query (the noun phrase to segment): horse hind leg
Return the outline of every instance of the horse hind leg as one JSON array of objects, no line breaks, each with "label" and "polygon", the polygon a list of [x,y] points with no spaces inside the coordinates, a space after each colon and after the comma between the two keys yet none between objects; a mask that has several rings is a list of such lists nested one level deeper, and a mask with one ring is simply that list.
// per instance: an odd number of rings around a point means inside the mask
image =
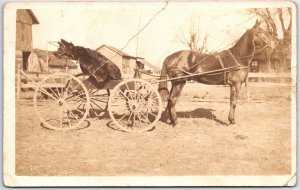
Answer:
[{"label": "horse hind leg", "polygon": [[248,103],[250,103],[250,95],[248,83],[248,76],[245,81],[246,97],[247,104]]},{"label": "horse hind leg", "polygon": [[173,82],[172,85],[171,91],[169,96],[167,108],[168,108],[168,112],[170,117],[171,123],[174,126],[178,125],[177,121],[177,117],[175,107],[177,100],[180,95],[183,88],[186,82],[185,81],[182,81],[178,82]]},{"label": "horse hind leg", "polygon": [[231,123],[229,124],[235,124],[235,118],[234,116],[237,102],[239,93],[241,88],[241,83],[239,82],[237,83],[231,84],[230,87],[230,109],[228,117],[229,122]]}]

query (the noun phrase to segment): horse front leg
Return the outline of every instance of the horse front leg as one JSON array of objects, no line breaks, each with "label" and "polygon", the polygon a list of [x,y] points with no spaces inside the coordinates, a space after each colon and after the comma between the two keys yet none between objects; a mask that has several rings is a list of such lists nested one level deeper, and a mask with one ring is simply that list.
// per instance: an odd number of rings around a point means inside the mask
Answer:
[{"label": "horse front leg", "polygon": [[169,96],[167,108],[168,108],[168,112],[170,117],[171,122],[170,124],[174,125],[172,126],[176,126],[178,124],[177,121],[177,117],[175,107],[177,100],[180,95],[183,88],[186,82],[185,81],[181,81],[179,82],[173,82],[172,85],[171,91]]},{"label": "horse front leg", "polygon": [[234,116],[237,102],[239,93],[241,88],[241,84],[239,81],[238,83],[234,83],[230,85],[230,109],[228,117],[228,119],[230,123],[231,124],[235,124],[235,118]]}]

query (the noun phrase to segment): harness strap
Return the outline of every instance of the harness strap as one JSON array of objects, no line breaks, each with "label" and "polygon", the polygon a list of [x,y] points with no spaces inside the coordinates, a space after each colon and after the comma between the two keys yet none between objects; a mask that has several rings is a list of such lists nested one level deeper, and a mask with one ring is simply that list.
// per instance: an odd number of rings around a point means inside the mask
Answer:
[{"label": "harness strap", "polygon": [[222,69],[226,68],[224,66],[224,64],[222,60],[220,55],[218,54],[213,54],[214,57],[218,60],[220,64]]},{"label": "harness strap", "polygon": [[230,55],[234,60],[236,64],[240,66],[239,62],[237,60],[230,50],[231,49],[226,50],[228,51]]},{"label": "harness strap", "polygon": [[[220,55],[217,53],[218,54],[213,54],[213,55],[219,62],[222,69],[226,68],[225,67],[222,59]],[[224,71],[223,73],[224,77],[224,85],[227,85],[228,83],[228,72]]]}]

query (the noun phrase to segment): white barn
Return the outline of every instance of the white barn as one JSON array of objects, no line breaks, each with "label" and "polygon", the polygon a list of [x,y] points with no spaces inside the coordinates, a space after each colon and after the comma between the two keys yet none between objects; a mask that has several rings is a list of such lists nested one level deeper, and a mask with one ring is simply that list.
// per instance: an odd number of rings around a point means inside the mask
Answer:
[{"label": "white barn", "polygon": [[117,65],[121,71],[122,76],[124,79],[133,78],[135,71],[136,66],[137,68],[137,62],[143,64],[143,68],[147,69],[152,71],[152,73],[159,73],[160,69],[146,61],[144,58],[132,56],[114,47],[106,45],[103,45],[96,49],[96,51],[103,55]]}]

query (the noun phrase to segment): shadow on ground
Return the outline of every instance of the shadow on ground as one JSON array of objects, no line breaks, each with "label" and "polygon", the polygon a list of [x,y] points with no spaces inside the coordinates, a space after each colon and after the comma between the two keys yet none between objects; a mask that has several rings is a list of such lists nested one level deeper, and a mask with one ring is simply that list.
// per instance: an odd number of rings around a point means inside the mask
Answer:
[{"label": "shadow on ground", "polygon": [[[198,108],[197,109],[190,111],[186,111],[176,112],[178,118],[202,118],[209,119],[213,120],[222,125],[226,125],[228,124],[216,118],[216,116],[211,112],[216,111],[212,109]],[[161,121],[165,123],[168,123],[168,114],[165,110],[162,114]]]}]

